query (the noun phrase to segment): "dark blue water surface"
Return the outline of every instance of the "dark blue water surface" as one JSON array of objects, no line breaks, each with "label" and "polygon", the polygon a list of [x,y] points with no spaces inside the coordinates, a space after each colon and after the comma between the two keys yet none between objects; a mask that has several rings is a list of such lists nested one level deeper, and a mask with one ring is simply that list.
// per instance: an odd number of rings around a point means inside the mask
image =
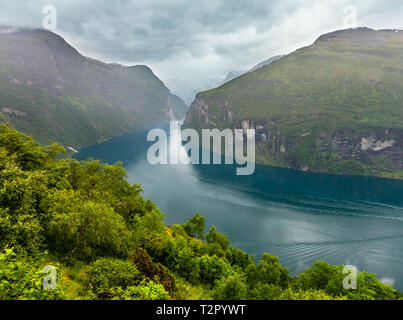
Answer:
[{"label": "dark blue water surface", "polygon": [[183,223],[197,212],[205,217],[207,226],[216,225],[217,229],[229,235],[232,244],[258,256],[266,252],[279,256],[281,263],[289,268],[293,275],[304,270],[316,260],[325,260],[332,264],[354,264],[358,269],[376,273],[383,280],[394,284],[396,288],[403,290],[403,181],[376,178],[314,174],[286,169],[258,166],[252,176],[236,176],[234,165],[150,165],[146,159],[147,149],[152,144],[146,141],[146,132],[138,132],[114,139],[82,150],[75,158],[80,159],[95,158],[111,164],[123,160],[130,182],[141,184],[146,198],[151,198],[166,215],[166,224]]}]

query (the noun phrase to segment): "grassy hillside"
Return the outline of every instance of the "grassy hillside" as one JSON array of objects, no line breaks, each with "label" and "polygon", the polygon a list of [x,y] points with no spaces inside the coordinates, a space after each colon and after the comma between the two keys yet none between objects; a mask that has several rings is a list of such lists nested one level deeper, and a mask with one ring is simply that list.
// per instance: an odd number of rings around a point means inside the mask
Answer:
[{"label": "grassy hillside", "polygon": [[[227,236],[217,231],[213,225],[206,235],[204,218],[197,214],[183,225],[166,226],[163,221],[163,214],[151,200],[145,200],[141,195],[142,189],[138,184],[131,185],[125,180],[126,174],[120,163],[110,166],[93,160],[82,162],[70,159],[57,160],[58,153],[64,149],[56,144],[43,148],[31,138],[5,126],[0,127],[0,300],[39,299],[114,299],[128,300],[135,299],[229,299],[312,300],[383,299],[392,300],[400,298],[402,294],[377,280],[375,275],[362,271],[357,278],[357,290],[347,290],[343,288],[343,266],[332,266],[321,260],[296,277],[290,275],[287,269],[280,264],[278,258],[265,253],[257,264],[247,253],[230,245]],[[49,290],[42,287],[43,267],[52,264],[57,270],[56,289]]]},{"label": "grassy hillside", "polygon": [[[322,36],[312,45],[301,49],[253,72],[246,74],[215,89],[199,94],[188,114],[186,124],[195,128],[208,127],[255,127],[257,131],[258,148],[260,162],[306,170],[323,172],[368,174],[403,178],[403,33],[392,30],[376,31],[364,28],[339,31]],[[206,112],[199,112],[203,109],[208,110],[206,119]]]},{"label": "grassy hillside", "polygon": [[16,29],[1,28],[0,33],[0,122],[9,122],[18,129],[36,138],[41,142],[47,144],[56,141],[76,149],[139,129],[167,122],[170,116],[170,110],[179,118],[183,118],[187,109],[182,100],[172,94],[147,66],[128,67],[112,64],[106,64],[83,56],[56,34],[44,30]]}]

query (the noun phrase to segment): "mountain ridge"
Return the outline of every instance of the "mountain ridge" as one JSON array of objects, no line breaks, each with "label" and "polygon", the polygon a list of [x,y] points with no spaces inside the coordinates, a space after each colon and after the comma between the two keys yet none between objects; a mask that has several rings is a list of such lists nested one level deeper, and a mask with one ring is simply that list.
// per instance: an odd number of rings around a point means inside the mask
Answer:
[{"label": "mountain ridge", "polygon": [[77,149],[140,129],[162,124],[170,120],[171,112],[178,118],[183,118],[187,109],[183,101],[172,93],[149,67],[143,65],[127,66],[111,63],[105,63],[82,55],[60,36],[48,30],[23,28],[12,28],[2,27],[0,33],[0,122],[9,122],[18,129],[36,138],[42,143],[58,142]]},{"label": "mountain ridge", "polygon": [[373,175],[403,179],[403,110],[402,106],[403,78],[403,32],[396,30],[383,30],[377,31],[367,28],[359,28],[338,31],[321,36],[312,45],[301,48],[271,64],[237,78],[215,89],[199,93],[187,113],[185,127],[202,128],[254,128],[256,132],[257,150],[257,161],[264,164],[322,173]]},{"label": "mountain ridge", "polygon": [[259,63],[250,69],[246,71],[232,71],[228,73],[222,84],[224,84],[238,77],[261,68],[272,63],[273,62],[283,57],[285,55],[276,55]]}]

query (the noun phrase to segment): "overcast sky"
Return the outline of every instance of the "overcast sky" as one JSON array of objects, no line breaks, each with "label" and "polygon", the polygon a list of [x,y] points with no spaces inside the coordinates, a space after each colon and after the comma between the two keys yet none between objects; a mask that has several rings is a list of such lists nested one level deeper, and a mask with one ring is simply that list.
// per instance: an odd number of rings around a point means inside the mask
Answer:
[{"label": "overcast sky", "polygon": [[324,33],[348,27],[353,18],[354,13],[349,6],[353,6],[356,13],[358,26],[365,26],[377,29],[403,27],[403,0],[226,0],[55,0],[0,0],[0,24],[35,27],[42,27],[44,5],[53,4],[57,10],[57,28],[55,32],[63,36],[71,44],[83,54],[107,62],[116,62],[124,64],[147,64],[169,86],[179,93],[185,95],[178,86],[178,82],[191,87],[203,89],[222,78],[230,71],[246,70],[273,55],[289,53],[300,47],[309,45],[319,36]]}]

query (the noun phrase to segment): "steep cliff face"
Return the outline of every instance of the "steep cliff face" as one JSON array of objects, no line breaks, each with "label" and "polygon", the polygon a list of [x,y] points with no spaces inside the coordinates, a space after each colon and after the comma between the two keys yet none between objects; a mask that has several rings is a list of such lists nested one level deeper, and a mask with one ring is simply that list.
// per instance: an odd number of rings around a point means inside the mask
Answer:
[{"label": "steep cliff face", "polygon": [[207,128],[218,128],[223,129],[228,127],[234,129],[254,129],[258,163],[289,168],[306,171],[326,173],[370,175],[399,178],[403,178],[401,174],[403,170],[403,130],[367,127],[313,130],[302,133],[296,136],[283,133],[279,125],[279,120],[275,118],[270,120],[237,119],[237,115],[231,108],[228,102],[222,104],[219,115],[209,113],[209,102],[203,98],[197,98],[189,109],[184,126],[198,129]]},{"label": "steep cliff face", "polygon": [[390,30],[378,31],[363,29],[341,31],[322,36],[311,46],[301,49],[258,70],[242,76],[216,89],[200,93],[189,109],[184,126],[198,129],[207,128],[240,128],[245,129],[252,128],[256,130],[257,162],[307,171],[329,173],[371,175],[398,178],[403,178],[403,71],[403,37],[403,33]]}]

